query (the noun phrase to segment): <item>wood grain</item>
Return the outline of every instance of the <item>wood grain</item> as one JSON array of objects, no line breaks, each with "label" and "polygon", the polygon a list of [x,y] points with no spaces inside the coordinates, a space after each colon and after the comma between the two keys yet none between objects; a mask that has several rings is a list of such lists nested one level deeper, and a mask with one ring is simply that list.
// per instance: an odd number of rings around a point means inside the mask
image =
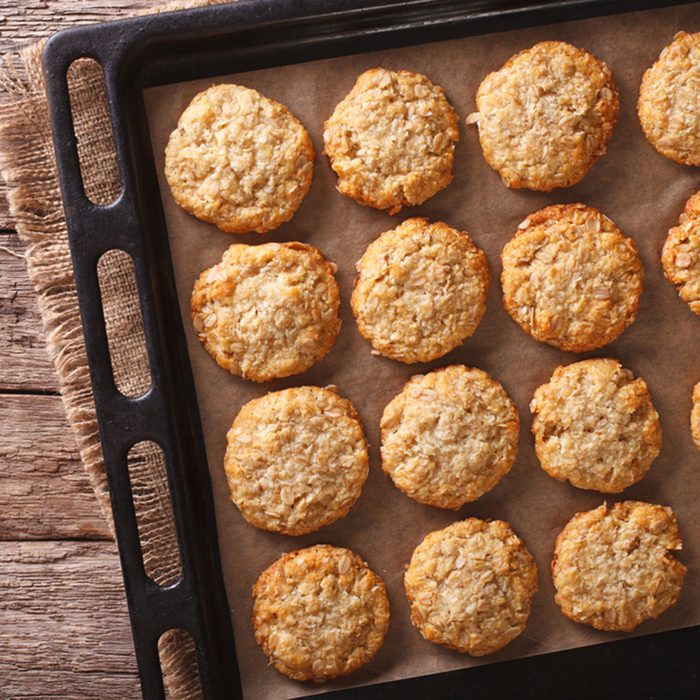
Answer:
[{"label": "wood grain", "polygon": [[[137,11],[159,4],[156,0],[0,0],[0,53],[12,51],[44,38],[61,29],[76,25],[110,20],[133,14]],[[4,181],[0,177],[0,229],[13,228],[5,194],[6,190]]]},{"label": "wood grain", "polygon": [[68,538],[72,539],[89,538],[108,539],[110,536],[75,448],[74,438],[67,424],[61,398],[56,396],[12,395],[0,395],[0,423],[3,427],[4,438],[0,443],[0,540],[10,540]]},{"label": "wood grain", "polygon": [[114,544],[106,542],[65,542],[0,542],[0,626],[2,642],[0,646],[0,697],[9,699],[22,698],[113,698],[128,699],[140,697],[117,553]]},{"label": "wood grain", "polygon": [[0,234],[0,329],[0,390],[15,390],[32,391],[41,390],[56,391],[57,383],[53,366],[46,352],[44,336],[36,302],[36,296],[27,275],[24,258],[24,246],[15,233]]}]

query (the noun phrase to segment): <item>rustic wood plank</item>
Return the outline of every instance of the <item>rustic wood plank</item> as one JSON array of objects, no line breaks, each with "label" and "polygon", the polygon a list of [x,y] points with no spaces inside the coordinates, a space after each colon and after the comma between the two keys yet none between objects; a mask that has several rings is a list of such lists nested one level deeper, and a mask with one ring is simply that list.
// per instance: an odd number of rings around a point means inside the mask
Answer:
[{"label": "rustic wood plank", "polygon": [[139,688],[117,554],[111,542],[0,542],[0,677],[2,681],[0,697],[69,699],[98,698],[139,698]]},{"label": "rustic wood plank", "polygon": [[36,302],[36,296],[27,275],[24,258],[24,246],[15,233],[0,234],[0,329],[0,391],[7,389],[29,391],[41,390],[56,391],[57,382],[53,366],[46,352],[44,336]]},{"label": "rustic wood plank", "polygon": [[73,436],[67,424],[61,398],[56,396],[0,395],[0,423],[3,427],[3,439],[0,443],[0,540],[71,538],[109,539],[110,535],[76,450]]},{"label": "rustic wood plank", "polygon": [[[61,29],[79,24],[111,20],[122,16],[126,16],[160,3],[154,0],[0,0],[0,53],[11,51],[43,38]],[[10,216],[6,198],[6,185],[0,177],[0,228],[13,228],[14,225]]]}]

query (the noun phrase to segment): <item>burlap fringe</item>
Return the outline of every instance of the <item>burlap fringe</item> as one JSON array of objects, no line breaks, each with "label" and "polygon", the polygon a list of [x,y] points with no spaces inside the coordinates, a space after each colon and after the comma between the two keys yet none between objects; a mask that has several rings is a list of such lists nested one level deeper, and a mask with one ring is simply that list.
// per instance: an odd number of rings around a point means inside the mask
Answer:
[{"label": "burlap fringe", "polygon": [[[27,243],[26,259],[29,277],[37,293],[39,309],[47,337],[47,350],[55,365],[67,418],[74,432],[82,460],[103,513],[113,531],[112,516],[92,393],[57,174],[41,59],[45,42],[40,42],[3,58],[0,70],[0,90],[4,95],[0,111],[0,171],[8,185],[8,200],[19,236]],[[87,196],[100,204],[111,200],[119,189],[107,117],[107,111],[94,63],[78,66],[71,67],[70,92]],[[129,465],[137,509],[146,570],[159,583],[173,582],[179,575],[179,560],[172,534],[174,530],[161,454],[146,446],[136,451]],[[126,339],[117,352],[111,346],[116,384],[126,392],[143,390],[144,350],[140,315],[134,312],[133,273],[122,258],[117,256],[105,261],[105,276],[111,279],[109,320],[115,331],[109,335]],[[163,636],[159,643],[162,666],[171,697],[186,700],[201,697],[193,642],[189,636],[175,630]],[[178,0],[141,13],[169,11],[222,3],[228,0]],[[76,113],[83,109],[82,120]]]}]

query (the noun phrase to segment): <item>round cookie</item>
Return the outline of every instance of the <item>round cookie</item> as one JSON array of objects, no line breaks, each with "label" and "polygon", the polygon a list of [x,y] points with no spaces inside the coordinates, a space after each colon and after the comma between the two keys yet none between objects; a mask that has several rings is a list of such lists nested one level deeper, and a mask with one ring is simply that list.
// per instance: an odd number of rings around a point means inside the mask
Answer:
[{"label": "round cookie", "polygon": [[571,186],[581,181],[592,166],[605,151],[615,127],[619,110],[618,92],[610,68],[590,53],[563,42],[546,40],[511,57],[502,68],[487,75],[479,87],[476,98],[478,112],[468,118],[468,123],[476,123],[484,156],[489,166],[498,172],[507,187],[545,191]]},{"label": "round cookie", "polygon": [[653,619],[675,604],[681,592],[686,568],[672,553],[682,548],[682,541],[675,516],[670,508],[636,501],[625,501],[609,507],[605,504],[593,510],[576,514],[557,537],[552,565],[552,577],[556,592],[555,600],[566,617],[600,630],[615,631],[630,631],[645,620]]},{"label": "round cookie", "polygon": [[350,92],[337,106],[324,126],[324,147],[332,168],[338,177],[337,189],[359,203],[396,214],[405,206],[419,205],[451,183],[455,143],[459,140],[458,117],[441,89],[422,74],[375,68],[361,74]]},{"label": "round cookie", "polygon": [[165,152],[165,175],[177,204],[191,214],[229,233],[266,232],[291,219],[311,186],[315,154],[311,140],[303,125],[281,104],[262,95],[254,90],[237,85],[222,84],[213,86],[195,96],[183,113],[169,139]]},{"label": "round cookie", "polygon": [[504,306],[515,321],[536,340],[547,343],[564,351],[582,352],[601,347],[615,340],[634,320],[638,311],[643,284],[643,270],[635,242],[623,235],[611,220],[595,209],[582,204],[551,205],[527,217],[519,226],[515,237],[508,242],[502,253],[502,281]]},{"label": "round cookie", "polygon": [[669,281],[676,285],[681,299],[686,302],[694,313],[700,315],[700,192],[696,192],[687,202],[684,211],[680,217],[678,226],[670,229],[663,248],[661,259],[665,275]]},{"label": "round cookie", "polygon": [[531,554],[506,522],[496,520],[491,522],[470,518],[429,534],[417,547],[405,572],[404,585],[411,608],[411,621],[426,639],[462,653],[478,656],[494,653],[508,644],[524,630],[530,614],[532,599],[538,588],[537,569]]},{"label": "round cookie", "polygon": [[335,388],[303,386],[270,393],[246,403],[235,418],[228,434],[224,465],[232,500],[249,523],[256,527],[289,535],[305,534],[344,517],[358,498],[368,474],[369,466],[367,447],[357,412],[351,402],[337,395]]},{"label": "round cookie", "polygon": [[285,554],[262,573],[253,587],[254,604],[252,620],[256,641],[277,670],[295,680],[321,682],[349,674],[371,660],[382,645],[390,620],[389,604],[384,583],[357,554],[349,550],[328,545],[318,545]]},{"label": "round cookie", "polygon": [[224,253],[221,262],[204,271],[195,282],[191,300],[192,321],[198,338],[219,365],[233,374],[259,382],[301,373],[330,352],[340,328],[338,286],[334,277],[335,265],[327,261],[315,247],[296,242],[284,243],[269,243],[256,246],[234,244]]},{"label": "round cookie", "polygon": [[482,370],[454,364],[423,375],[414,376],[385,408],[381,420],[381,450],[382,468],[401,491],[419,503],[456,510],[492,489],[511,468],[518,452],[519,420],[517,408],[501,385]]},{"label": "round cookie", "polygon": [[695,385],[693,393],[693,405],[690,422],[691,426],[691,432],[693,440],[698,450],[700,450],[700,383]]},{"label": "round cookie", "polygon": [[371,343],[376,353],[407,363],[427,362],[442,356],[458,346],[475,332],[485,312],[489,280],[488,264],[484,253],[474,245],[467,233],[459,231],[441,222],[431,223],[425,218],[410,218],[395,229],[385,232],[369,246],[357,265],[358,274],[351,299],[352,308],[361,334]]},{"label": "round cookie", "polygon": [[700,33],[690,34],[681,31],[676,34],[672,43],[664,48],[655,64],[645,72],[641,85],[637,109],[642,128],[648,140],[659,153],[679,163],[694,166],[700,166],[700,90],[697,83],[697,77],[700,70]]},{"label": "round cookie", "polygon": [[658,414],[653,405],[646,383],[613,359],[590,359],[557,368],[548,383],[537,388],[530,406],[533,416],[532,431],[535,437],[535,449],[542,467],[551,476],[561,481],[568,481],[575,487],[609,493],[617,493],[642,479],[662,447],[662,433]]}]

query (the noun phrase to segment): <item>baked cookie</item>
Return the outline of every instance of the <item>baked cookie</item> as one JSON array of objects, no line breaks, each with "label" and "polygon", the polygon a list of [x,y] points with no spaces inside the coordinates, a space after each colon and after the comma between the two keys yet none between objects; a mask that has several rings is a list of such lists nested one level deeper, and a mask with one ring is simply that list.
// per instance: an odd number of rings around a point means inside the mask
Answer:
[{"label": "baked cookie", "polygon": [[372,344],[376,353],[407,363],[427,362],[440,357],[457,347],[476,330],[485,312],[489,278],[488,264],[484,252],[475,246],[466,232],[461,232],[441,222],[431,223],[425,218],[413,218],[405,221],[395,229],[385,232],[369,246],[357,265],[358,274],[351,299],[352,308],[361,334]]},{"label": "baked cookie", "polygon": [[535,449],[543,469],[551,476],[561,481],[568,481],[575,487],[609,493],[617,493],[642,479],[661,449],[662,433],[658,415],[653,405],[646,383],[613,359],[590,359],[557,368],[549,382],[536,390],[530,406],[533,416],[532,430],[535,437]]},{"label": "baked cookie", "polygon": [[691,433],[696,446],[700,451],[700,383],[695,385],[693,393],[693,405],[690,422],[691,426]]},{"label": "baked cookie", "polygon": [[165,175],[176,203],[189,213],[229,233],[266,232],[291,219],[311,186],[315,154],[311,139],[302,124],[281,104],[262,95],[256,91],[239,85],[222,84],[213,86],[197,95],[184,111],[169,139],[165,153]]},{"label": "baked cookie", "polygon": [[663,248],[661,259],[665,275],[669,281],[676,285],[680,296],[689,306],[694,313],[700,315],[700,192],[697,192],[687,201],[684,212],[681,214],[678,225],[670,230]]},{"label": "baked cookie", "polygon": [[385,408],[381,420],[381,451],[382,467],[399,489],[417,502],[448,509],[457,509],[492,489],[511,468],[518,452],[519,420],[517,408],[501,385],[483,370],[453,364],[426,374],[414,376]]},{"label": "baked cookie", "polygon": [[556,592],[555,601],[568,618],[600,630],[615,631],[630,631],[645,620],[655,618],[676,603],[681,591],[686,568],[672,553],[683,547],[676,519],[671,508],[635,501],[624,501],[609,507],[605,504],[593,510],[576,514],[557,537],[552,565],[552,577]]},{"label": "baked cookie", "polygon": [[582,352],[601,347],[615,340],[634,320],[638,311],[643,284],[643,269],[635,243],[620,232],[613,222],[596,209],[580,204],[551,205],[527,217],[519,226],[515,236],[502,251],[502,278],[504,306],[515,321],[536,340],[547,343],[564,351]]},{"label": "baked cookie", "polygon": [[351,673],[371,660],[382,645],[390,620],[389,604],[384,583],[357,554],[347,549],[325,545],[318,545],[285,554],[262,573],[253,587],[254,602],[252,620],[256,641],[277,670],[295,680],[321,682]]},{"label": "baked cookie", "polygon": [[191,300],[192,321],[198,338],[219,365],[233,374],[259,382],[301,373],[330,352],[340,328],[338,286],[334,277],[335,265],[327,261],[315,247],[296,242],[284,243],[269,243],[256,246],[234,244],[224,253],[221,262],[204,271],[195,282]]},{"label": "baked cookie", "polygon": [[337,190],[359,203],[396,214],[405,206],[419,205],[451,183],[455,143],[459,140],[458,117],[441,89],[421,74],[375,68],[361,74],[350,92],[337,106],[324,126],[324,147],[332,168],[338,177]]},{"label": "baked cookie", "polygon": [[486,76],[479,87],[476,98],[478,112],[468,117],[467,122],[478,124],[479,137],[486,162],[497,172],[508,187],[547,191],[560,187],[568,187],[580,182],[605,150],[614,130],[619,110],[618,92],[610,69],[605,63],[586,51],[563,42],[546,40],[511,57],[501,69]]},{"label": "baked cookie", "polygon": [[529,551],[507,523],[499,520],[488,522],[473,517],[428,534],[415,550],[405,573],[404,582],[406,594],[410,604],[412,623],[426,639],[462,653],[478,656],[494,653],[508,644],[524,630],[530,614],[532,599],[538,588],[536,565]]},{"label": "baked cookie", "polygon": [[694,166],[700,166],[700,89],[698,85],[698,75],[700,71],[700,33],[690,34],[681,31],[676,34],[672,43],[663,50],[654,65],[645,72],[641,85],[638,103],[638,114],[644,133],[649,141],[659,153],[679,163]]},{"label": "baked cookie", "polygon": [[337,395],[335,388],[303,386],[270,393],[246,403],[236,417],[228,433],[224,465],[232,500],[249,523],[256,527],[289,535],[305,534],[344,517],[358,498],[368,474],[369,465],[366,441],[356,410],[351,402]]}]

